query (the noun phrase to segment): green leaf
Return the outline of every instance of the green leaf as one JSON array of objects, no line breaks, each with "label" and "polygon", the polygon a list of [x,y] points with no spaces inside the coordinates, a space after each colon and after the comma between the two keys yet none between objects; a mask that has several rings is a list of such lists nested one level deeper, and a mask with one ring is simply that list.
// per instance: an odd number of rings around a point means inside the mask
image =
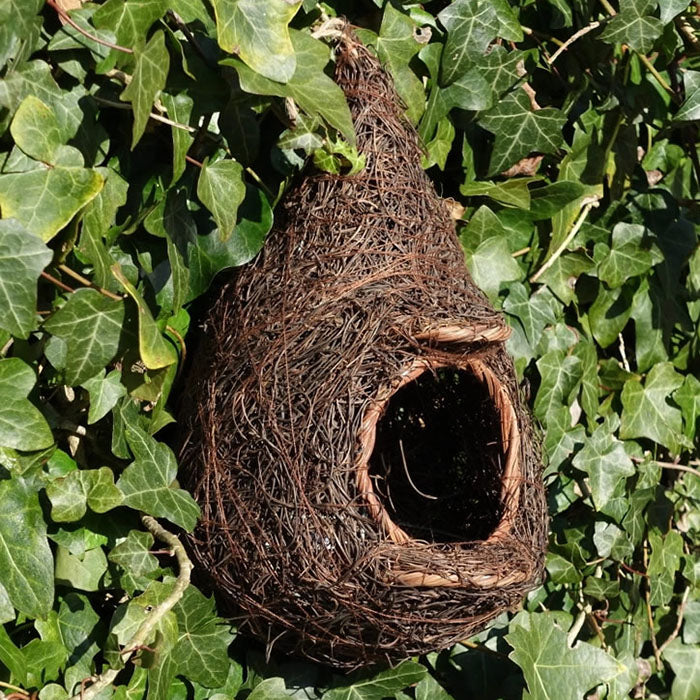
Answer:
[{"label": "green leaf", "polygon": [[[2,582],[14,607],[21,612],[31,617],[45,618],[52,606],[54,594],[53,577],[53,559],[46,535],[46,527],[38,495],[26,480],[20,477],[0,481],[0,501],[3,505],[3,516],[0,520],[0,569],[3,573]],[[0,360],[1,364],[12,360]]]},{"label": "green leaf", "polygon": [[530,191],[527,185],[533,180],[530,178],[515,178],[496,183],[491,181],[486,181],[466,182],[460,186],[460,193],[466,196],[486,196],[505,205],[527,210],[530,208]]},{"label": "green leaf", "polygon": [[145,130],[153,104],[165,86],[169,68],[169,55],[165,45],[165,34],[161,31],[157,31],[151,38],[143,50],[135,50],[136,66],[131,80],[120,96],[122,100],[132,102],[134,117],[132,137],[132,150],[141,138]]},{"label": "green leaf", "polygon": [[612,246],[602,258],[598,265],[598,277],[612,287],[618,287],[631,277],[643,275],[656,263],[664,259],[656,248],[656,255],[651,249],[651,242],[649,238],[649,231],[643,226],[634,224],[618,223],[614,228],[612,234]]},{"label": "green leaf", "polygon": [[569,204],[582,196],[589,189],[580,182],[565,180],[560,180],[554,183],[534,189],[531,193],[531,199],[530,214],[534,220],[550,219],[558,212]]},{"label": "green leaf", "polygon": [[0,446],[27,451],[40,450],[53,444],[53,436],[43,416],[35,406],[26,398],[36,383],[36,377],[33,369],[18,358],[0,359],[0,394],[3,398],[0,402]]},{"label": "green leaf", "polygon": [[397,91],[407,108],[407,116],[414,124],[418,121],[424,109],[425,97],[423,86],[421,82],[409,65],[411,61],[421,48],[421,44],[416,40],[415,30],[416,26],[410,17],[396,9],[388,2],[385,7],[377,43],[377,53],[383,64],[387,66],[393,78]]},{"label": "green leaf", "polygon": [[157,441],[139,428],[133,427],[126,430],[127,441],[136,460],[124,470],[117,484],[124,495],[124,504],[157,517],[164,517],[186,530],[191,531],[196,523],[200,513],[199,508],[190,495],[184,490],[173,487],[177,472],[177,463],[171,450],[165,445]]},{"label": "green leaf", "polygon": [[88,380],[84,381],[81,385],[88,391],[90,398],[90,403],[88,415],[88,424],[93,424],[109,413],[116,404],[120,398],[126,394],[126,388],[121,382],[121,372],[118,370],[113,370],[106,374],[103,368],[98,374]]},{"label": "green leaf", "polygon": [[0,175],[0,208],[4,218],[16,218],[32,233],[46,242],[52,238],[72,219],[74,215],[96,196],[102,188],[104,181],[98,170],[76,167],[57,167]]},{"label": "green leaf", "polygon": [[565,351],[559,350],[553,350],[541,356],[536,362],[541,378],[540,387],[536,396],[533,407],[535,415],[547,424],[551,413],[558,410],[563,406],[569,407],[581,376],[581,359],[573,355],[567,355]]},{"label": "green leaf", "polygon": [[595,430],[582,449],[573,459],[573,465],[588,475],[589,488],[596,508],[600,510],[607,504],[621,481],[635,473],[635,468],[632,461],[626,453],[623,444],[613,436],[611,424],[607,421]]},{"label": "green leaf", "polygon": [[22,648],[28,670],[28,683],[35,686],[42,686],[51,681],[57,680],[61,667],[66,663],[69,653],[63,644],[57,641],[45,641],[37,639],[33,639]]},{"label": "green leaf", "polygon": [[381,700],[387,697],[392,697],[397,692],[422,680],[428,672],[426,667],[411,661],[406,661],[394,668],[383,671],[373,676],[360,678],[351,682],[345,687],[332,688],[324,694],[324,700]]},{"label": "green leaf", "polygon": [[266,236],[273,224],[273,214],[269,202],[261,190],[248,186],[245,199],[239,209],[239,221],[233,234],[227,241],[223,241],[217,231],[204,235],[197,235],[194,242],[188,248],[190,274],[189,285],[189,299],[195,298],[206,291],[216,274],[223,269],[242,265],[250,261],[260,250]]},{"label": "green leaf", "polygon": [[509,314],[518,318],[522,325],[530,345],[535,347],[546,326],[555,323],[560,312],[560,304],[548,289],[543,288],[530,295],[526,287],[520,283],[516,283],[509,286],[509,291],[502,308]]},{"label": "green leaf", "polygon": [[694,121],[700,119],[700,88],[697,88],[689,93],[684,101],[680,106],[674,117],[674,121]]},{"label": "green leaf", "polygon": [[672,687],[672,694],[673,700],[693,700],[700,697],[700,648],[696,645],[685,645],[678,639],[674,639],[663,652],[663,657],[670,665],[675,675]]},{"label": "green leaf", "polygon": [[220,686],[226,682],[230,663],[227,650],[233,638],[228,625],[214,614],[214,600],[207,598],[191,585],[185,591],[183,596],[174,609],[178,619],[178,641],[173,652],[178,661],[178,673],[210,688]]},{"label": "green leaf", "polygon": [[36,325],[37,289],[37,281],[41,272],[52,260],[53,252],[36,237],[30,234],[17,220],[3,218],[0,222],[0,327],[18,337],[26,338]]},{"label": "green leaf", "polygon": [[168,6],[165,0],[108,0],[94,13],[93,20],[97,28],[109,28],[115,32],[117,43],[122,46],[134,48],[139,42],[143,42],[152,24],[163,15]]},{"label": "green leaf", "polygon": [[680,409],[669,403],[669,398],[683,383],[683,377],[676,371],[671,363],[666,362],[655,365],[648,374],[644,384],[635,380],[627,380],[621,393],[622,407],[620,437],[624,439],[645,437],[666,447],[676,455],[686,443],[682,435],[682,415]]},{"label": "green leaf", "polygon": [[452,696],[443,688],[440,685],[437,680],[428,674],[415,686],[415,696],[416,700],[452,700]]},{"label": "green leaf", "polygon": [[523,275],[517,261],[512,257],[505,238],[498,236],[493,236],[480,243],[474,251],[466,253],[466,262],[475,283],[492,299],[496,298],[503,283],[520,279]]},{"label": "green leaf", "polygon": [[119,565],[130,574],[135,577],[147,576],[158,569],[158,562],[156,558],[150,551],[153,547],[154,541],[153,537],[150,533],[136,530],[131,530],[126,537],[113,548],[109,554],[109,560]]},{"label": "green leaf", "polygon": [[300,0],[269,0],[263,4],[256,0],[211,0],[216,18],[218,44],[225,52],[238,54],[249,67],[266,78],[282,83],[287,83],[295,73],[298,57],[295,58],[295,47],[290,37],[288,26],[300,6]]},{"label": "green leaf", "polygon": [[683,555],[683,537],[679,532],[670,531],[663,537],[652,530],[649,534],[649,542],[651,546],[651,552],[647,569],[651,590],[650,605],[657,606],[667,606],[673,596],[676,574],[680,567],[681,559]]},{"label": "green leaf", "polygon": [[136,303],[138,310],[139,344],[140,356],[145,366],[149,369],[158,369],[171,365],[177,361],[177,356],[174,349],[163,337],[146,303],[135,287],[127,279],[119,265],[114,265],[112,269],[112,273]]},{"label": "green leaf", "polygon": [[23,150],[30,157],[48,164],[55,163],[56,152],[63,143],[61,131],[53,110],[33,95],[29,95],[20,104],[15,114],[10,130],[17,146]]},{"label": "green leaf", "polygon": [[561,254],[540,277],[539,281],[547,285],[562,302],[566,305],[570,304],[575,298],[575,288],[580,275],[594,268],[594,262],[584,253],[574,252]]},{"label": "green leaf", "polygon": [[597,295],[589,310],[589,319],[592,333],[595,339],[602,348],[606,348],[616,341],[629,320],[632,310],[632,289],[627,285],[610,290],[600,285]]},{"label": "green leaf", "polygon": [[205,162],[200,171],[197,188],[197,194],[202,203],[207,207],[212,214],[219,230],[222,241],[228,240],[233,233],[236,223],[238,207],[244,201],[246,190],[243,178],[243,168],[238,162],[231,160],[224,160],[211,164]]},{"label": "green leaf", "polygon": [[[274,677],[265,679],[258,683],[248,697],[247,700],[284,700],[289,697],[283,678]],[[327,694],[323,697],[328,697]]]},{"label": "green leaf", "polygon": [[440,79],[441,85],[446,86],[452,83],[483,57],[489,44],[496,38],[501,25],[493,4],[485,0],[455,0],[437,15],[438,19],[447,32],[447,39],[442,53]]},{"label": "green leaf", "polygon": [[59,545],[56,554],[55,579],[57,583],[72,588],[88,592],[100,590],[102,582],[108,566],[105,554],[101,547],[87,550],[81,555],[72,554],[69,550]]},{"label": "green leaf", "polygon": [[620,0],[620,12],[611,19],[600,36],[603,41],[612,44],[618,44],[623,43],[644,54],[650,52],[657,38],[661,36],[665,23],[651,15],[657,7],[657,0]]},{"label": "green leaf", "polygon": [[700,381],[693,375],[689,373],[685,378],[682,386],[674,393],[674,401],[681,407],[684,426],[684,434],[690,441],[694,440],[698,431],[700,415]]},{"label": "green leaf", "polygon": [[[186,157],[188,150],[194,141],[194,136],[182,128],[171,126],[173,146],[173,170],[171,180],[171,185],[178,181],[186,169]],[[175,95],[161,93],[161,100],[166,109],[170,119],[180,124],[189,124],[194,105],[194,99],[186,92],[182,92]]]},{"label": "green leaf", "polygon": [[[350,111],[341,88],[323,72],[329,60],[329,50],[327,46],[304,32],[291,30],[291,39],[296,55],[296,69],[285,85],[263,77],[237,59],[225,59],[220,63],[233,66],[238,73],[242,89],[247,92],[259,95],[273,95],[281,97],[291,97],[308,115],[320,115],[332,126],[339,130],[345,138],[354,144],[354,129]],[[282,2],[286,0],[275,0]]]},{"label": "green leaf", "polygon": [[604,651],[581,641],[574,648],[569,648],[565,632],[557,626],[551,613],[521,613],[511,625],[506,639],[514,650],[509,656],[523,671],[532,700],[580,700],[584,693],[600,683],[608,682],[628,670]]},{"label": "green leaf", "polygon": [[25,658],[21,651],[14,643],[9,636],[4,626],[0,625],[0,661],[12,674],[18,683],[26,686],[27,680],[27,666]]},{"label": "green leaf", "polygon": [[91,378],[109,362],[113,359],[118,350],[125,310],[123,302],[110,299],[93,289],[83,288],[75,291],[61,308],[45,322],[43,329],[65,341],[68,349],[64,370],[67,383],[71,385],[78,385]]},{"label": "green leaf", "polygon": [[559,109],[547,108],[533,111],[527,94],[522,90],[515,90],[498,103],[495,107],[481,116],[479,123],[494,134],[496,138],[489,166],[489,174],[500,173],[531,152],[553,153],[564,143],[561,131],[567,118]]},{"label": "green leaf", "polygon": [[60,478],[55,479],[48,484],[46,488],[47,495],[52,505],[51,515],[53,520],[57,522],[70,522],[79,520],[85,515],[88,505],[94,512],[104,513],[122,504],[122,495],[115,485],[113,472],[106,466],[95,470],[75,470]]}]

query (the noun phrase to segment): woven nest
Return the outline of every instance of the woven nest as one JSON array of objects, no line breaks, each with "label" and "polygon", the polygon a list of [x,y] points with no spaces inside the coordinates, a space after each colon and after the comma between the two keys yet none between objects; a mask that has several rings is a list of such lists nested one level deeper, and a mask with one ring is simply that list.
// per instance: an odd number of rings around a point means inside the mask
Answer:
[{"label": "woven nest", "polygon": [[370,52],[346,32],[336,49],[336,78],[351,106],[360,151],[368,157],[365,169],[355,177],[309,173],[286,198],[278,224],[257,260],[224,286],[208,314],[180,416],[185,429],[181,457],[186,483],[202,507],[203,517],[189,544],[192,555],[242,629],[268,644],[346,669],[446,648],[480,630],[499,613],[517,606],[542,575],[547,526],[539,454],[529,417],[519,399],[514,367],[503,346],[509,329],[469,277],[450,216],[421,168],[421,151],[416,132],[406,121],[391,81]]}]

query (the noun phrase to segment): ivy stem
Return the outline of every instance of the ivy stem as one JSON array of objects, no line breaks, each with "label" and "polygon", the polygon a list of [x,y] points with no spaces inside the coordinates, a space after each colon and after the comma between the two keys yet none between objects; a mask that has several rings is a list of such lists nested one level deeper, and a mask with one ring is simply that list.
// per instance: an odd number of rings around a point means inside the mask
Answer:
[{"label": "ivy stem", "polygon": [[74,293],[75,290],[61,281],[49,274],[42,270],[41,275],[43,277],[58,287],[69,293]]},{"label": "ivy stem", "polygon": [[202,167],[203,169],[203,163],[193,158],[188,155],[185,155],[185,160],[201,169]]},{"label": "ivy stem", "polygon": [[26,697],[30,697],[30,694],[25,690],[20,687],[1,681],[0,682],[0,687],[6,688],[14,691]]},{"label": "ivy stem", "polygon": [[79,26],[62,7],[57,4],[55,0],[46,0],[47,4],[54,9],[59,16],[68,24],[81,34],[86,37],[95,42],[106,47],[129,54],[134,54],[133,50],[102,39],[88,32]]},{"label": "ivy stem", "polygon": [[536,282],[539,277],[550,268],[566,249],[580,229],[584,222],[591,208],[598,205],[598,199],[597,197],[587,202],[584,205],[578,218],[571,230],[557,250],[552,255],[530,279],[531,284]]},{"label": "ivy stem", "polygon": [[[659,672],[663,671],[664,667],[654,631],[654,623],[650,600],[650,586],[648,574],[644,586],[644,596],[649,628],[650,639],[656,663],[656,671]],[[645,541],[643,549],[644,566],[646,570],[648,567],[648,542]]]},{"label": "ivy stem", "polygon": [[680,631],[683,621],[684,610],[689,596],[690,589],[688,586],[684,592],[680,603],[677,609],[677,620],[674,629],[668,637],[659,648],[659,652],[661,655],[671,642],[676,639]]},{"label": "ivy stem", "polygon": [[[700,478],[700,470],[690,466],[668,462],[652,460],[654,463],[663,468],[673,470],[690,473]],[[634,456],[630,458],[636,463],[642,463],[646,461],[646,458],[634,457]]]},{"label": "ivy stem", "polygon": [[[193,566],[182,544],[177,537],[163,528],[152,516],[142,515],[141,520],[144,526],[158,539],[170,546],[176,556],[179,567],[179,573],[172,593],[162,602],[154,607],[146,619],[140,626],[132,638],[124,645],[121,655],[123,662],[128,661],[136,650],[143,649],[156,626],[171,609],[179,602],[190,582],[190,577]],[[98,676],[90,686],[73,696],[71,700],[93,700],[105,689],[109,687],[120,673],[121,669],[109,669]]]},{"label": "ivy stem", "polygon": [[653,65],[650,59],[645,55],[641,53],[637,53],[637,56],[647,69],[657,81],[662,88],[667,92],[675,103],[678,103],[678,97],[671,87]]},{"label": "ivy stem", "polygon": [[581,37],[600,26],[601,22],[599,21],[594,21],[585,27],[577,31],[562,44],[555,52],[552,56],[547,59],[547,63],[550,65],[554,63],[554,61],[576,41]]},{"label": "ivy stem", "polygon": [[122,301],[123,297],[113,293],[95,284],[91,281],[73,270],[64,264],[60,264],[58,267],[61,271],[70,276],[85,286],[92,288],[111,299],[118,301]]}]

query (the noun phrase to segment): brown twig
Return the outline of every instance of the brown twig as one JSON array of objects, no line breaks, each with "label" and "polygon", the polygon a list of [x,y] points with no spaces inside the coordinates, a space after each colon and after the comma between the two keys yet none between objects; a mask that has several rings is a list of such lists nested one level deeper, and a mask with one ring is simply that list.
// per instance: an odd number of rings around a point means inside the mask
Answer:
[{"label": "brown twig", "polygon": [[75,290],[61,281],[44,271],[42,271],[41,276],[48,280],[56,286],[70,293],[74,293]]},{"label": "brown twig", "polygon": [[[700,470],[693,467],[666,461],[652,460],[652,462],[665,469],[673,470],[690,473],[700,478]],[[642,458],[633,456],[631,458],[634,463],[642,463],[646,462],[646,458]]]},{"label": "brown twig", "polygon": [[[9,689],[15,691],[16,694],[20,694],[23,697],[29,697],[30,693],[20,687],[11,684],[6,682],[0,681],[0,687]],[[8,694],[5,698],[11,697]]]},{"label": "brown twig", "polygon": [[562,44],[551,57],[547,59],[547,63],[550,65],[565,51],[576,41],[581,37],[600,26],[601,22],[595,21],[585,27],[577,31]]},{"label": "brown twig", "polygon": [[620,561],[619,564],[622,568],[631,573],[637,575],[641,577],[648,578],[648,574],[637,570]]},{"label": "brown twig", "polygon": [[55,0],[46,0],[47,4],[54,9],[61,18],[74,29],[87,38],[103,46],[129,54],[134,54],[133,50],[129,48],[121,46],[100,38],[88,32],[78,25],[63,8],[59,6]]},{"label": "brown twig", "polygon": [[688,586],[685,590],[680,603],[677,609],[677,620],[674,629],[669,636],[659,648],[659,654],[663,654],[664,651],[668,646],[679,634],[683,621],[684,610],[689,596],[690,589]]},{"label": "brown twig", "polygon": [[58,266],[61,271],[72,277],[83,285],[94,289],[104,295],[116,301],[121,301],[123,297],[113,293],[95,284],[95,283],[84,277],[67,266],[63,264]]},{"label": "brown twig", "polygon": [[[120,654],[124,662],[128,661],[136,650],[143,649],[156,626],[162,619],[177,603],[181,598],[189,584],[191,572],[193,567],[182,544],[176,536],[166,530],[151,516],[144,515],[140,518],[144,526],[158,539],[170,546],[176,555],[179,567],[179,573],[172,593],[162,602],[154,607],[139,627],[132,639],[127,642]],[[73,696],[72,700],[94,700],[105,688],[109,687],[120,673],[120,669],[109,669],[98,676],[92,685]]]},{"label": "brown twig", "polygon": [[195,159],[188,155],[185,155],[185,160],[190,163],[200,168],[203,168],[203,163]]}]

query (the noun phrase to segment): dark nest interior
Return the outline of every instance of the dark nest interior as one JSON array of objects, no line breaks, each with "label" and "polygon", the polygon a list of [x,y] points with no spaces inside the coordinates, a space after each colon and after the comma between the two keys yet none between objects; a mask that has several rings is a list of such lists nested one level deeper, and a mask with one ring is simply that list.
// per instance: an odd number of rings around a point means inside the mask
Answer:
[{"label": "dark nest interior", "polygon": [[502,476],[505,456],[500,431],[500,416],[486,385],[471,370],[442,366],[433,372],[426,371],[400,388],[389,398],[383,414],[377,424],[375,446],[369,461],[369,474],[374,488],[393,521],[410,537],[431,542],[459,542],[485,540],[495,529],[503,515]]},{"label": "dark nest interior", "polygon": [[358,148],[366,157],[366,168],[352,176],[307,171],[277,209],[275,226],[259,256],[220,288],[207,314],[179,409],[181,479],[202,507],[202,518],[187,545],[197,568],[242,631],[273,647],[346,669],[394,661],[447,647],[480,630],[503,611],[519,607],[525,594],[540,582],[544,566],[547,521],[539,449],[529,414],[520,399],[514,367],[504,347],[510,329],[469,276],[449,212],[421,167],[421,146],[415,129],[404,119],[402,106],[390,79],[373,54],[346,29],[335,46],[335,79],[344,91],[353,116]]}]

